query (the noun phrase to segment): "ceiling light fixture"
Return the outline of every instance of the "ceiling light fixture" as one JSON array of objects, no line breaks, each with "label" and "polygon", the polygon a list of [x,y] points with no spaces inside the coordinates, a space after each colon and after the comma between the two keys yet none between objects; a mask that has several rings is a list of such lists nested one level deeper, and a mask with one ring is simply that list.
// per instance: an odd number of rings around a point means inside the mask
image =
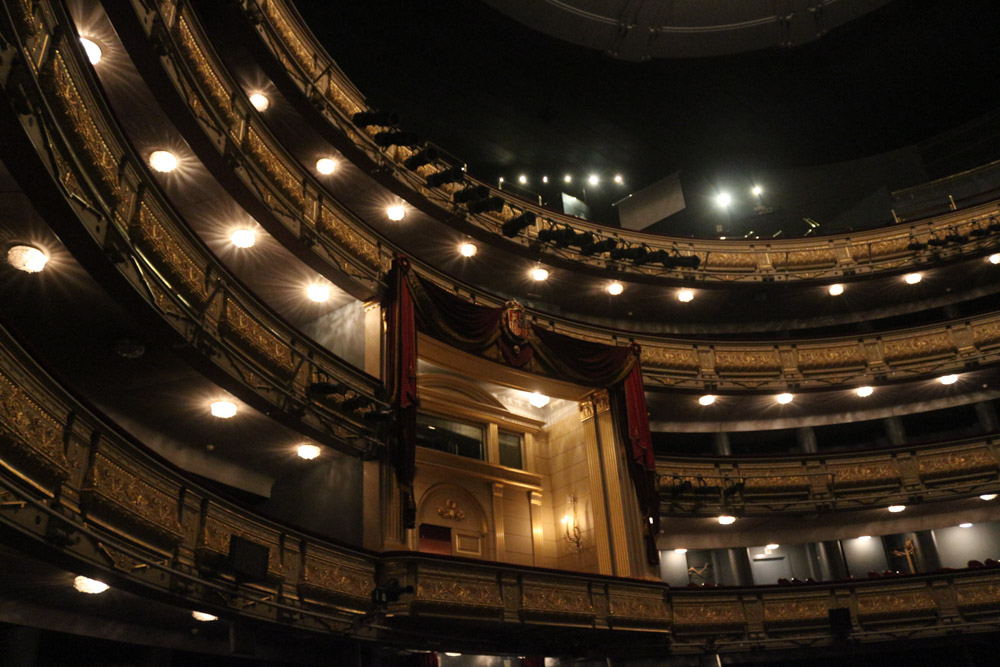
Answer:
[{"label": "ceiling light fixture", "polygon": [[160,150],[152,152],[149,157],[149,164],[152,169],[158,172],[165,173],[174,171],[178,165],[178,160],[174,154],[168,151]]},{"label": "ceiling light fixture", "polygon": [[37,273],[42,271],[48,262],[48,256],[40,249],[31,245],[19,244],[10,247],[7,254],[7,260],[11,266],[18,270],[28,273]]},{"label": "ceiling light fixture", "polygon": [[237,405],[231,401],[225,400],[213,402],[210,407],[211,414],[215,417],[222,419],[229,419],[237,414]]},{"label": "ceiling light fixture", "polygon": [[476,255],[478,251],[478,247],[473,243],[469,242],[465,242],[460,245],[459,252],[464,257],[472,257]]},{"label": "ceiling light fixture", "polygon": [[329,300],[331,294],[331,290],[329,285],[322,283],[313,283],[308,286],[306,292],[309,299],[316,303],[323,303]]},{"label": "ceiling light fixture", "polygon": [[386,211],[388,219],[395,222],[401,221],[405,216],[405,208],[401,205],[393,205],[388,207],[387,207]]},{"label": "ceiling light fixture", "polygon": [[595,186],[599,184],[599,179],[598,175],[594,174],[590,174],[588,178],[588,182],[590,186]]},{"label": "ceiling light fixture", "polygon": [[682,289],[677,292],[677,299],[683,303],[688,303],[694,300],[694,291],[690,289]]},{"label": "ceiling light fixture", "polygon": [[614,182],[617,184],[623,184],[623,178],[620,174],[616,174],[614,177]]},{"label": "ceiling light fixture", "polygon": [[527,185],[527,176],[523,174],[518,177],[518,182],[523,185]]},{"label": "ceiling light fixture", "polygon": [[964,523],[959,524],[960,529],[961,528],[969,528],[973,527],[973,523],[966,522]]},{"label": "ceiling light fixture", "polygon": [[549,181],[549,180],[548,176],[543,176],[542,179],[543,184],[547,184]]},{"label": "ceiling light fixture", "polygon": [[892,505],[887,508],[888,511],[892,513],[899,513],[905,510],[907,508],[903,505]]},{"label": "ceiling light fixture", "polygon": [[770,543],[765,546],[765,548],[773,551],[774,550],[778,549],[781,545],[774,543]]},{"label": "ceiling light fixture", "polygon": [[843,284],[833,284],[829,286],[828,291],[829,295],[834,296],[838,296],[843,294],[845,289]]},{"label": "ceiling light fixture", "polygon": [[616,296],[622,294],[624,290],[624,286],[620,283],[616,281],[611,283],[607,286],[607,290],[609,294]]},{"label": "ceiling light fixture", "polygon": [[672,551],[677,554],[686,554],[688,550],[685,548],[677,548]]},{"label": "ceiling light fixture", "polygon": [[751,191],[754,196],[758,196],[759,197],[763,192],[762,187],[758,185],[754,185]]},{"label": "ceiling light fixture", "polygon": [[712,405],[717,400],[715,395],[708,394],[699,397],[698,402],[701,406],[707,406]]},{"label": "ceiling light fixture", "polygon": [[731,204],[732,200],[731,196],[726,192],[721,192],[716,195],[716,202],[719,206],[724,208],[729,206]]},{"label": "ceiling light fixture", "polygon": [[539,267],[533,269],[530,274],[532,279],[536,281],[542,281],[546,280],[549,276],[549,271],[543,268]]},{"label": "ceiling light fixture", "polygon": [[778,403],[783,405],[791,403],[794,399],[793,394],[789,393],[782,393],[775,396],[775,399]]},{"label": "ceiling light fixture", "polygon": [[93,65],[99,64],[102,58],[102,50],[99,45],[90,39],[84,37],[80,37],[80,41],[84,49],[90,63]]},{"label": "ceiling light fixture", "polygon": [[538,408],[542,408],[549,404],[550,400],[548,396],[544,395],[539,392],[533,392],[529,397],[529,402],[533,407]]},{"label": "ceiling light fixture", "polygon": [[731,515],[721,515],[717,517],[718,524],[723,525],[730,525],[736,522],[736,517]]},{"label": "ceiling light fixture", "polygon": [[872,539],[870,535],[862,535],[864,536],[860,536],[856,539],[860,542],[866,542],[871,540]]},{"label": "ceiling light fixture", "polygon": [[572,178],[570,174],[569,176],[568,173],[566,176],[565,174],[563,179],[565,183],[570,183],[572,182]]},{"label": "ceiling light fixture", "polygon": [[318,457],[321,453],[320,447],[312,444],[301,444],[296,451],[298,456],[303,459],[308,460],[312,460]]},{"label": "ceiling light fixture", "polygon": [[337,162],[331,158],[324,157],[316,161],[316,170],[323,175],[330,175],[337,169]]},{"label": "ceiling light fixture", "polygon": [[87,594],[100,594],[110,589],[106,583],[80,575],[74,578],[73,586],[76,591]]},{"label": "ceiling light fixture", "polygon": [[204,612],[196,611],[192,611],[192,615],[193,619],[202,622],[213,622],[218,620],[218,617]]},{"label": "ceiling light fixture", "polygon": [[997,498],[998,494],[994,493],[989,493],[991,494],[983,494],[979,496],[980,499],[986,501],[991,501]]},{"label": "ceiling light fixture", "polygon": [[988,260],[990,263],[995,265],[1000,264],[1000,253],[994,253],[994,254],[989,255]]},{"label": "ceiling light fixture", "polygon": [[249,96],[249,100],[254,107],[259,112],[263,112],[267,110],[270,103],[268,98],[264,95],[260,93],[254,93]]},{"label": "ceiling light fixture", "polygon": [[254,246],[256,238],[256,235],[254,231],[250,229],[238,229],[233,231],[230,237],[232,244],[239,248],[249,248]]},{"label": "ceiling light fixture", "polygon": [[904,279],[907,284],[914,285],[922,281],[922,273],[909,273],[904,276]]},{"label": "ceiling light fixture", "polygon": [[873,387],[869,386],[863,386],[855,389],[855,393],[861,398],[868,397],[872,395],[874,391]]},{"label": "ceiling light fixture", "polygon": [[943,385],[949,385],[954,384],[958,381],[959,377],[957,374],[949,374],[938,378],[938,382]]}]

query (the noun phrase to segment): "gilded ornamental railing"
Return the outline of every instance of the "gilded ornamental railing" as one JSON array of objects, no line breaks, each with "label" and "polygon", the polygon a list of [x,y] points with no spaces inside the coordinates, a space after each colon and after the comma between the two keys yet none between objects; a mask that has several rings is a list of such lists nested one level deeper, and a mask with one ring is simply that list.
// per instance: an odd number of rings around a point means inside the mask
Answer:
[{"label": "gilded ornamental railing", "polygon": [[[522,200],[512,201],[508,194],[467,176],[463,181],[488,188],[491,195],[508,199],[501,212],[472,215],[451,201],[456,185],[433,187],[426,183],[425,176],[450,166],[432,163],[411,171],[402,164],[418,150],[401,146],[380,147],[372,137],[388,128],[379,126],[361,127],[353,123],[354,114],[369,110],[366,102],[286,0],[240,0],[245,17],[304,98],[317,109],[341,138],[341,146],[371,170],[390,175],[413,204],[428,202],[442,220],[453,221],[460,216],[467,225],[503,240],[501,225],[526,211],[536,214],[538,222],[509,241],[542,252],[548,261],[616,271],[649,277],[666,277],[697,281],[771,281],[824,279],[883,271],[897,271],[935,259],[946,259],[983,253],[998,246],[997,204],[993,203],[924,220],[845,234],[810,238],[754,241],[710,240],[674,238],[616,230],[559,214]],[[593,234],[594,242],[612,238],[622,245],[647,247],[650,252],[663,251],[670,257],[698,258],[698,268],[671,268],[606,259],[599,253],[589,255],[574,247],[559,248],[539,241],[538,233],[543,229],[564,226]]]},{"label": "gilded ornamental railing", "polygon": [[[642,345],[644,375],[648,386],[697,390],[761,390],[850,386],[877,376],[900,380],[996,362],[1000,355],[1000,314],[904,330],[862,336],[774,342],[704,341],[646,337],[583,325],[533,311],[531,319],[567,335],[603,343],[624,344],[633,339]],[[336,202],[325,195],[322,186],[274,139],[207,43],[197,17],[170,0],[148,0],[149,14],[161,20],[142,20],[144,41],[156,41],[158,57],[172,64],[166,71],[172,86],[196,114],[202,131],[213,138],[210,150],[219,150],[244,167],[234,171],[243,178],[261,175],[247,183],[289,232],[302,234],[312,248],[322,246],[328,258],[343,252],[364,257],[364,247],[372,251],[366,274],[358,266],[353,276],[371,285],[379,281],[391,247],[371,236],[357,236],[361,223],[344,212],[335,212]],[[434,269],[417,263],[416,268],[428,280],[488,305],[502,305],[504,300],[456,284]],[[117,21],[141,24],[127,7],[114,11]],[[156,64],[148,71],[164,76]]]},{"label": "gilded ornamental railing", "polygon": [[[50,176],[50,180],[33,177],[21,184],[78,257],[97,277],[114,282],[114,291],[139,308],[134,313],[188,343],[178,349],[193,363],[207,371],[236,396],[324,443],[358,455],[374,456],[383,445],[365,416],[380,407],[378,380],[361,372],[307,338],[265,306],[237,281],[184,224],[161,196],[142,161],[122,135],[89,74],[79,45],[60,6],[44,2],[32,5],[30,30],[13,32],[15,48],[3,52],[2,91],[9,109],[18,109],[19,133],[5,137],[4,159],[9,164],[23,162]],[[309,389],[318,382],[342,384],[344,390],[334,395],[313,395]],[[7,21],[10,28],[24,25],[24,18]]]},{"label": "gilded ornamental railing", "polygon": [[987,437],[950,442],[870,451],[790,456],[688,458],[663,456],[657,458],[657,474],[663,515],[696,515],[712,516],[725,513],[749,516],[795,512],[810,513],[933,501],[967,498],[1000,491],[1000,438]]}]

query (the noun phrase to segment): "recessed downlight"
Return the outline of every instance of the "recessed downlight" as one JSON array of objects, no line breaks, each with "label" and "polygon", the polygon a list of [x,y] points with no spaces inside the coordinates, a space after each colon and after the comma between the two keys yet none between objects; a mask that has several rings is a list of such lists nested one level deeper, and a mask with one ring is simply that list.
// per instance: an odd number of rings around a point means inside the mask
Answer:
[{"label": "recessed downlight", "polygon": [[238,409],[236,404],[227,400],[213,402],[210,407],[211,414],[215,417],[222,419],[229,419],[236,415]]},{"label": "recessed downlight", "polygon": [[922,273],[909,273],[904,276],[904,279],[907,284],[914,285],[922,281]]},{"label": "recessed downlight", "polygon": [[716,399],[715,395],[708,394],[698,397],[698,403],[703,406],[709,406],[715,403]]},{"label": "recessed downlight", "polygon": [[990,493],[988,494],[983,494],[979,496],[980,499],[984,501],[991,501],[997,498],[998,494],[994,493]]},{"label": "recessed downlight", "polygon": [[254,93],[249,96],[249,100],[254,107],[259,112],[264,112],[269,108],[270,102],[267,96],[260,93]]},{"label": "recessed downlight", "polygon": [[405,216],[405,208],[401,205],[398,204],[387,207],[386,212],[388,219],[395,222],[401,221]]},{"label": "recessed downlight", "polygon": [[7,254],[7,261],[15,269],[28,273],[39,273],[44,269],[48,261],[48,256],[41,250],[35,246],[23,244],[18,244],[10,247]]},{"label": "recessed downlight", "polygon": [[96,65],[100,63],[102,59],[102,50],[99,45],[89,38],[80,37],[80,41],[88,58],[89,62],[93,65]]},{"label": "recessed downlight", "polygon": [[959,377],[957,374],[948,374],[950,375],[945,375],[938,378],[938,382],[943,385],[949,385],[954,384],[958,381]]},{"label": "recessed downlight", "polygon": [[607,292],[612,295],[619,295],[623,293],[624,287],[621,283],[616,281],[608,284],[607,288]]},{"label": "recessed downlight", "polygon": [[171,152],[163,150],[156,150],[151,153],[149,157],[149,164],[152,169],[158,172],[167,173],[174,171],[178,165],[178,158]]},{"label": "recessed downlight", "polygon": [[898,513],[902,512],[906,509],[906,505],[892,505],[886,509],[891,513]]},{"label": "recessed downlight", "polygon": [[460,245],[459,250],[460,254],[464,257],[472,257],[476,255],[478,251],[478,247],[473,243],[469,242],[465,242]]},{"label": "recessed downlight", "polygon": [[776,543],[770,543],[765,546],[765,548],[772,551],[777,549],[781,546],[780,545]]},{"label": "recessed downlight", "polygon": [[973,527],[974,523],[965,522],[965,523],[958,524],[960,528],[969,528]]},{"label": "recessed downlight", "polygon": [[838,296],[843,294],[845,290],[844,284],[833,284],[828,287],[828,291],[829,295],[834,296]]},{"label": "recessed downlight", "polygon": [[313,283],[308,286],[306,292],[308,298],[315,303],[323,303],[329,300],[331,296],[331,289],[329,285],[324,283]]},{"label": "recessed downlight", "polygon": [[794,395],[786,392],[787,393],[782,393],[775,396],[776,402],[783,405],[791,403],[794,399]]},{"label": "recessed downlight", "polygon": [[75,590],[81,593],[90,594],[100,594],[110,589],[106,583],[80,575],[75,577],[73,585]]},{"label": "recessed downlight", "polygon": [[245,249],[253,247],[255,245],[256,237],[256,233],[250,229],[243,228],[235,230],[231,233],[230,240],[236,247]]},{"label": "recessed downlight", "polygon": [[686,554],[688,550],[685,548],[677,548],[672,551],[677,554]]},{"label": "recessed downlight", "polygon": [[871,540],[873,538],[869,535],[862,535],[864,536],[860,536],[856,539],[860,542],[866,542]]},{"label": "recessed downlight", "polygon": [[532,270],[530,274],[532,279],[536,281],[543,281],[547,280],[550,275],[548,269],[537,267]]},{"label": "recessed downlight", "polygon": [[192,618],[200,622],[213,622],[218,620],[217,616],[203,612],[197,611],[192,611]]},{"label": "recessed downlight", "polygon": [[721,515],[717,517],[718,524],[723,525],[730,525],[736,522],[736,517],[731,515]]},{"label": "recessed downlight", "polygon": [[312,460],[317,458],[321,453],[321,449],[317,445],[309,444],[302,444],[297,448],[296,452],[299,457],[305,460]]},{"label": "recessed downlight", "polygon": [[693,290],[689,289],[682,289],[677,292],[677,297],[680,302],[687,303],[693,301],[695,295]]},{"label": "recessed downlight", "polygon": [[538,408],[542,408],[546,406],[550,401],[549,397],[538,392],[533,392],[529,397],[529,402],[533,407]]},{"label": "recessed downlight", "polygon": [[874,391],[873,387],[869,386],[856,387],[855,391],[856,395],[863,398],[868,397],[872,395]]},{"label": "recessed downlight", "polygon": [[324,157],[317,160],[315,167],[318,172],[323,175],[329,175],[335,172],[337,167],[337,162],[331,158]]}]

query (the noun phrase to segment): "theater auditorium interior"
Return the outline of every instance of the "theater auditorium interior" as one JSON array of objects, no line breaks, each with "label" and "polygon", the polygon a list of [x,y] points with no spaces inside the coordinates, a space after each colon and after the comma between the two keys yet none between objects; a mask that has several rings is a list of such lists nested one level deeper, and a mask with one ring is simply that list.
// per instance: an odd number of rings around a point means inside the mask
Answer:
[{"label": "theater auditorium interior", "polygon": [[356,667],[701,667],[768,665],[995,665],[1000,626],[1000,58],[994,42],[1000,7],[990,0],[606,0],[365,0],[7,0],[0,9],[0,661],[4,666],[345,665]]}]

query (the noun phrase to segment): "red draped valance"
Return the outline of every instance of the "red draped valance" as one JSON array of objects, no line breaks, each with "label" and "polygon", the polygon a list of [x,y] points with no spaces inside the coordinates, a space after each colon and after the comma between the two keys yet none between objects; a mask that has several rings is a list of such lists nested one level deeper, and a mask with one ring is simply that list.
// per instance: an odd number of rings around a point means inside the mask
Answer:
[{"label": "red draped valance", "polygon": [[[482,306],[455,295],[417,276],[404,257],[394,261],[389,302],[386,306],[388,331],[387,349],[387,382],[394,405],[399,412],[394,442],[390,446],[399,481],[407,495],[408,508],[413,506],[412,489],[415,449],[416,389],[416,330],[421,331],[456,348],[525,370],[588,386],[608,388],[611,398],[612,414],[622,438],[629,448],[630,471],[647,523],[647,552],[652,565],[658,562],[654,539],[659,527],[658,499],[655,488],[655,465],[637,345],[619,346],[591,342],[550,331],[528,321],[523,309],[513,301],[501,308]],[[411,509],[407,525],[412,528],[414,517]]]}]

